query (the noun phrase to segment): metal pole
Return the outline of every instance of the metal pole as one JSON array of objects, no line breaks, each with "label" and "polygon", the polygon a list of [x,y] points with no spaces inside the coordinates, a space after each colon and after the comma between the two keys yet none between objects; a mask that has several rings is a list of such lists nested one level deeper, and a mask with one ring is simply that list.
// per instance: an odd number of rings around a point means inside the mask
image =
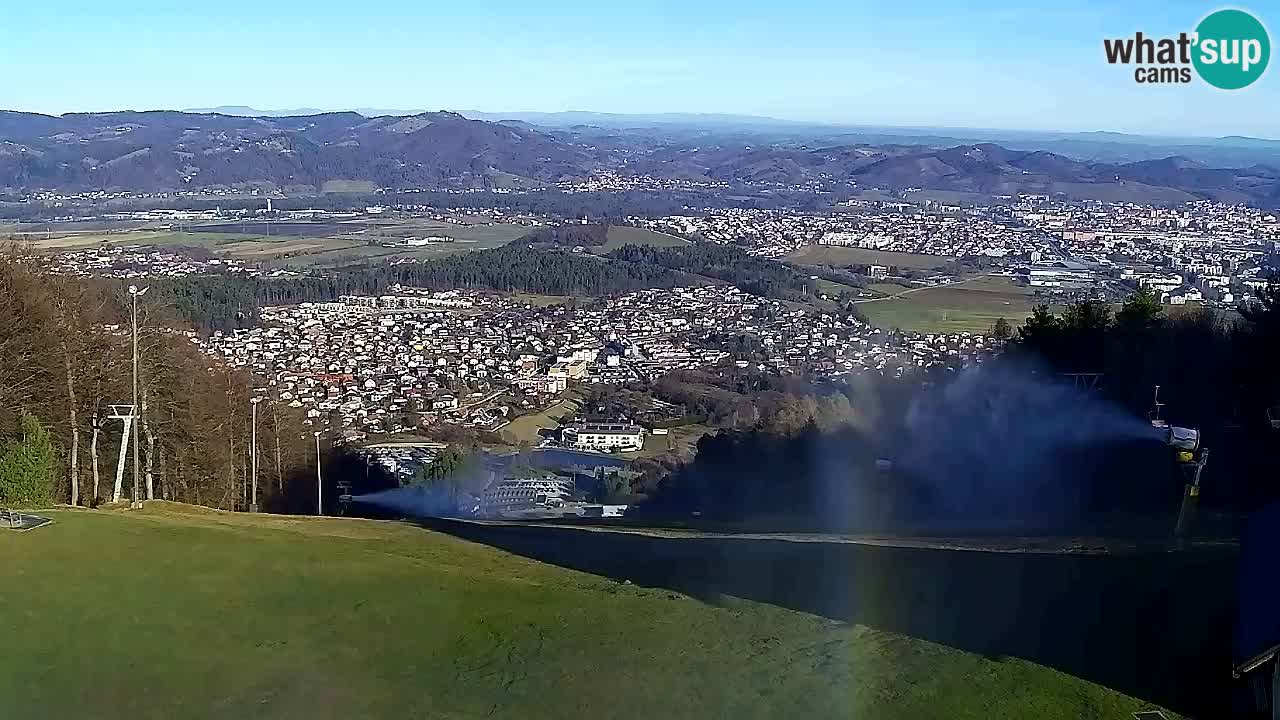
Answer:
[{"label": "metal pole", "polygon": [[122,422],[122,437],[118,455],[118,460],[112,494],[112,502],[117,504],[121,499],[123,477],[127,459],[131,429],[131,417],[129,418],[121,418]]},{"label": "metal pole", "polygon": [[323,493],[320,446],[320,436],[317,432],[315,435],[316,451],[316,466],[317,488],[317,515],[323,515]]},{"label": "metal pole", "polygon": [[130,421],[134,430],[132,451],[133,507],[138,508],[142,506],[140,495],[139,469],[138,424],[138,414],[140,410],[138,395],[138,370],[139,366],[138,347],[138,332],[137,310],[138,296],[135,291],[132,295],[132,383],[133,408]]},{"label": "metal pole", "polygon": [[251,464],[252,492],[250,500],[250,512],[258,512],[257,495],[257,472],[258,462],[256,442],[256,413],[257,403],[255,398],[251,403]]},{"label": "metal pole", "polygon": [[1184,487],[1184,494],[1175,529],[1175,537],[1177,542],[1180,547],[1191,531],[1197,513],[1201,479],[1201,474],[1206,464],[1209,451],[1205,448],[1195,462],[1193,480]]}]

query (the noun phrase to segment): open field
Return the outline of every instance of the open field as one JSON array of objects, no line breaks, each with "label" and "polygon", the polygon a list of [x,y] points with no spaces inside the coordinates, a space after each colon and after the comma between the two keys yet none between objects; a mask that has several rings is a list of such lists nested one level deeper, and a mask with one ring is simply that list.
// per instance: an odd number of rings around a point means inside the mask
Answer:
[{"label": "open field", "polygon": [[376,190],[376,184],[370,181],[354,180],[339,180],[338,179],[325,181],[322,185],[321,192],[325,194],[336,193],[369,193]]},{"label": "open field", "polygon": [[926,200],[930,200],[938,202],[966,205],[990,205],[993,201],[993,196],[987,194],[970,192],[927,189],[923,189],[918,191],[904,194],[904,198],[907,202],[922,203]]},{"label": "open field", "polygon": [[516,292],[509,295],[511,301],[523,303],[536,307],[546,307],[563,304],[571,300],[582,300],[588,302],[592,300],[591,298],[580,298],[569,295],[550,295]]},{"label": "open field", "polygon": [[480,216],[462,216],[455,222],[444,222],[426,219],[418,219],[374,221],[359,224],[360,233],[368,238],[383,238],[391,240],[413,236],[443,235],[461,241],[504,244],[528,234],[531,228],[525,226],[490,222]]},{"label": "open field", "polygon": [[1022,323],[1041,300],[1033,295],[1029,289],[1015,285],[1008,277],[983,276],[945,286],[909,290],[896,286],[901,292],[884,299],[859,302],[856,308],[872,322],[882,327],[929,332],[987,331],[997,319],[1003,317],[1015,327]]},{"label": "open field", "polygon": [[692,424],[669,429],[668,435],[655,435],[651,433],[646,435],[644,446],[639,452],[627,457],[632,458],[645,458],[663,455],[675,455],[686,458],[692,458],[697,441],[705,434],[716,432],[716,429],[704,424]]},{"label": "open field", "polygon": [[335,245],[322,250],[291,256],[277,256],[261,262],[265,267],[272,268],[334,267],[359,264],[401,255],[402,249],[355,243],[346,243],[341,245]]},{"label": "open field", "polygon": [[458,241],[449,243],[439,243],[418,247],[371,245],[365,244],[350,248],[343,248],[293,257],[278,264],[289,267],[319,267],[358,264],[409,259],[425,260],[478,250],[492,249],[507,244],[508,241]]},{"label": "open field", "polygon": [[941,267],[954,258],[942,256],[892,252],[851,247],[827,245],[807,245],[787,255],[784,259],[797,264],[841,266],[855,264],[875,264],[914,269],[931,269]]},{"label": "open field", "polygon": [[141,229],[147,226],[147,221],[88,220],[75,220],[55,223],[30,221],[15,223],[9,230],[22,234],[73,234],[77,233],[118,231],[134,229]]},{"label": "open field", "polygon": [[61,251],[92,248],[105,243],[116,246],[137,245],[147,247],[179,246],[202,247],[217,251],[218,245],[267,239],[261,235],[250,233],[228,232],[186,232],[163,230],[138,230],[122,232],[89,232],[60,235],[56,234],[51,235],[29,234],[22,237],[36,251]]},{"label": "open field", "polygon": [[851,292],[856,294],[860,292],[860,289],[853,286],[847,285],[822,278],[817,278],[815,281],[818,291],[826,294],[838,296],[842,293]]},{"label": "open field", "polygon": [[[466,216],[457,223],[422,220],[376,222],[280,223],[226,223],[205,225],[190,231],[154,230],[139,229],[120,231],[91,230],[28,234],[21,236],[35,251],[54,252],[93,248],[105,243],[117,246],[136,245],[148,247],[183,246],[201,247],[225,257],[263,263],[272,268],[340,265],[379,259],[425,259],[463,252],[500,247],[526,234],[529,228],[517,225],[488,223],[480,216]],[[415,247],[403,245],[404,237],[441,235],[453,238],[454,242]],[[386,247],[377,243],[398,243]]]},{"label": "open field", "polygon": [[501,436],[514,444],[527,443],[535,445],[543,439],[540,430],[554,429],[559,426],[559,421],[578,410],[580,403],[580,396],[572,391],[567,391],[562,400],[541,411],[521,416],[513,420],[500,431]]},{"label": "open field", "polygon": [[[0,601],[5,606],[0,686],[5,716],[125,718],[631,718],[1013,718],[1124,718],[1149,704],[1022,659],[964,652],[889,632],[723,595],[710,604],[670,588],[625,584],[407,525],[369,521],[235,514],[154,502],[144,512],[54,510],[52,526],[0,536]],[[616,555],[615,561],[648,566],[640,557]]]},{"label": "open field", "polygon": [[867,289],[882,295],[897,295],[910,289],[910,287],[895,283],[869,283]]},{"label": "open field", "polygon": [[663,247],[679,247],[689,245],[688,241],[679,237],[648,229],[625,226],[611,226],[608,230],[607,240],[602,248],[604,252],[610,252],[627,244]]}]

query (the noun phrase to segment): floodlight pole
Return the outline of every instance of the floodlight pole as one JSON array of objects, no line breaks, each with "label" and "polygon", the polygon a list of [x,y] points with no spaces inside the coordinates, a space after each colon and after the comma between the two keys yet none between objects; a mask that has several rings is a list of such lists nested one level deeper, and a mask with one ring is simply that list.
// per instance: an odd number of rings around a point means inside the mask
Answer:
[{"label": "floodlight pole", "polygon": [[257,445],[256,424],[257,406],[261,400],[260,396],[250,399],[251,407],[251,465],[252,491],[249,508],[249,511],[254,513],[258,512],[257,479],[258,464]]},{"label": "floodlight pole", "polygon": [[132,410],[129,410],[130,414],[122,418],[122,429],[121,444],[119,451],[116,475],[113,487],[112,502],[119,502],[121,493],[120,491],[122,484],[128,449],[131,437],[132,417]]},{"label": "floodlight pole", "polygon": [[323,515],[323,492],[321,462],[320,445],[320,434],[319,430],[314,432],[316,451],[316,468],[317,490],[317,516]]},{"label": "floodlight pole", "polygon": [[138,424],[140,408],[138,396],[139,376],[138,327],[138,298],[147,292],[148,288],[139,289],[136,285],[131,285],[128,290],[131,298],[132,358],[132,396],[133,408],[130,421],[133,431],[132,462],[132,471],[133,487],[131,508],[140,509],[143,505],[140,495],[140,467],[138,439]]}]

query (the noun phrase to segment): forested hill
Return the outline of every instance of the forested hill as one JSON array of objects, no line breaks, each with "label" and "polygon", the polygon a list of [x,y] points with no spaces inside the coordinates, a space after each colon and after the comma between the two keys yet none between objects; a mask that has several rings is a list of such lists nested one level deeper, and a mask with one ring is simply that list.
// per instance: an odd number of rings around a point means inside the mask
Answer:
[{"label": "forested hill", "polygon": [[353,267],[331,271],[322,276],[279,279],[237,279],[218,276],[202,276],[158,280],[155,284],[158,294],[171,304],[181,315],[202,330],[224,330],[252,323],[258,307],[334,300],[344,295],[377,295],[396,284],[433,290],[476,289],[556,295],[600,296],[624,293],[646,288],[696,284],[706,280],[654,265],[624,262],[574,253],[535,250],[521,244],[455,255],[420,263]]},{"label": "forested hill", "polygon": [[205,331],[224,331],[254,323],[259,307],[337,300],[342,295],[380,295],[396,284],[433,290],[492,290],[506,292],[531,292],[548,295],[606,296],[654,287],[670,287],[707,282],[703,278],[650,264],[632,263],[569,252],[534,250],[524,245],[510,245],[496,249],[473,252],[418,263],[354,266],[302,278],[248,279],[208,275],[158,279],[154,284],[159,300],[173,306],[180,316]]},{"label": "forested hill", "polygon": [[[933,189],[990,195],[1064,192],[1075,198],[1143,202],[1180,202],[1200,198],[1270,207],[1280,206],[1280,170],[1274,164],[1275,153],[1254,147],[1255,158],[1233,153],[1237,167],[1214,167],[1179,156],[1123,163],[1086,161],[1039,150],[1016,150],[989,143],[931,147],[908,144],[847,144],[857,136],[841,135],[816,145],[751,141],[719,132],[688,138],[602,136],[592,131],[535,129],[527,126],[471,120],[450,112],[369,118],[349,111],[292,117],[242,117],[169,111],[82,113],[53,116],[0,110],[0,189],[21,194],[37,189],[146,191],[235,186],[244,183],[269,183],[292,197],[319,196],[331,191],[370,192],[376,189],[525,189],[580,181],[602,171],[748,187],[800,187],[818,183],[829,188]],[[583,202],[586,213],[597,217],[600,205]]]},{"label": "forested hill", "polygon": [[734,284],[746,292],[761,296],[788,299],[803,299],[813,295],[814,287],[807,277],[787,266],[769,259],[751,255],[734,246],[700,242],[680,247],[660,247],[627,245],[611,253],[608,257],[634,264],[653,266],[675,271],[694,273]]},{"label": "forested hill", "polygon": [[154,284],[158,295],[201,331],[225,330],[253,323],[258,307],[335,300],[343,295],[379,295],[395,284],[433,290],[472,289],[595,297],[617,295],[642,289],[697,285],[720,281],[731,283],[750,293],[771,297],[799,298],[808,294],[806,277],[783,265],[751,256],[735,248],[696,243],[689,246],[660,250],[626,246],[608,256],[534,249],[521,244],[445,257],[420,263],[352,267],[328,272],[324,275],[282,279],[239,279],[217,276],[159,279]]},{"label": "forested hill", "polygon": [[540,132],[468,119],[450,112],[425,113],[409,117],[368,118],[349,112],[294,117],[252,118],[167,111],[92,113],[71,113],[58,117],[0,110],[0,187],[31,188],[148,190],[231,185],[248,182],[271,182],[296,194],[317,194],[331,181],[356,181],[382,187],[527,187],[588,174],[598,164],[593,152]]}]

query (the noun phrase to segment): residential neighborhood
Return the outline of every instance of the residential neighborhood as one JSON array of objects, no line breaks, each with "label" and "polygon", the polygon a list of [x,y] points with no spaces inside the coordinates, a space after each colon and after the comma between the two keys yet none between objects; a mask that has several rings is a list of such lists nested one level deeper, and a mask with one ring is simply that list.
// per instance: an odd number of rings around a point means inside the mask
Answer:
[{"label": "residential neighborhood", "polygon": [[[205,350],[270,381],[280,400],[305,410],[314,423],[353,433],[396,433],[447,425],[497,432],[513,417],[552,405],[568,388],[655,380],[672,371],[732,366],[820,379],[867,371],[895,374],[937,363],[977,362],[989,349],[989,340],[977,334],[889,333],[849,315],[790,308],[780,301],[759,298],[727,285],[643,291],[573,308],[562,305],[539,307],[494,293],[454,291],[435,293],[398,288],[397,293],[376,297],[346,296],[335,302],[263,309],[261,326],[213,335],[201,343]],[[564,440],[567,446],[596,450],[633,449],[643,443],[638,428],[626,422],[578,425]]]}]

